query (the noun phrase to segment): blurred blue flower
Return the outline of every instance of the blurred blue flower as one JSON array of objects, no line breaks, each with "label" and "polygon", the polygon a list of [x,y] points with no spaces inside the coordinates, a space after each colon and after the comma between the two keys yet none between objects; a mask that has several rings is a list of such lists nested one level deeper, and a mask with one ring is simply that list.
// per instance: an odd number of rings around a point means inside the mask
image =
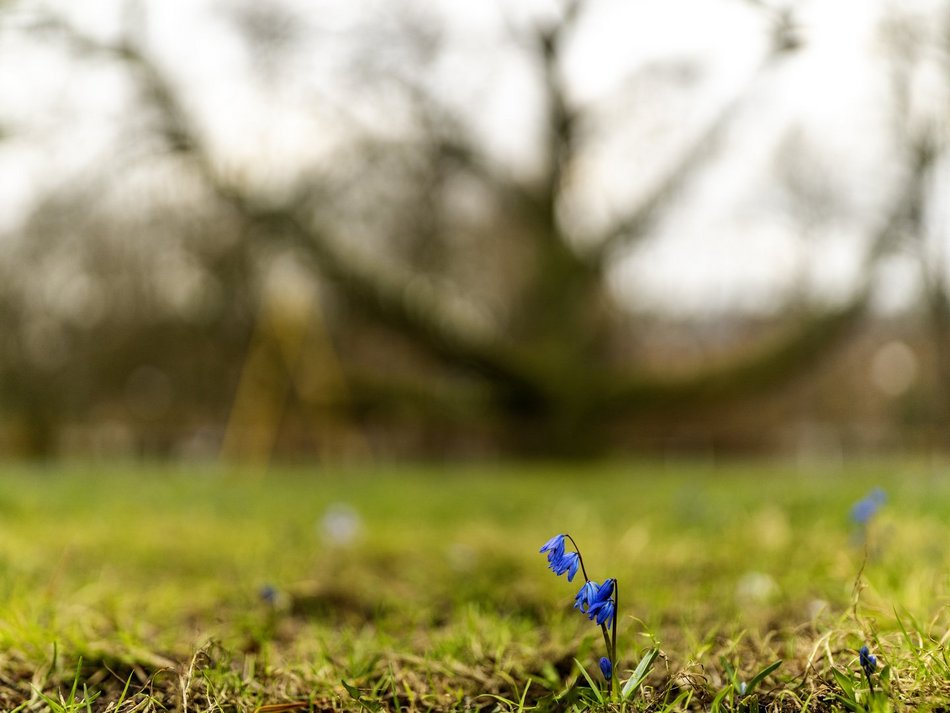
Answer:
[{"label": "blurred blue flower", "polygon": [[557,576],[567,573],[568,582],[572,581],[578,570],[580,561],[579,556],[577,552],[562,553],[558,559],[550,560],[549,567]]},{"label": "blurred blue flower", "polygon": [[550,539],[540,548],[539,552],[542,553],[548,552],[548,559],[549,563],[553,563],[564,555],[565,543],[565,535],[559,534]]},{"label": "blurred blue flower", "polygon": [[886,493],[880,488],[876,488],[867,495],[852,506],[851,511],[851,519],[857,524],[862,526],[866,525],[886,501]]},{"label": "blurred blue flower", "polygon": [[279,592],[272,584],[264,584],[259,591],[259,596],[262,601],[269,605],[273,606],[278,602]]},{"label": "blurred blue flower", "polygon": [[865,644],[859,651],[859,658],[860,664],[866,676],[869,678],[875,670],[877,666],[877,660],[875,656],[870,654],[868,647]]},{"label": "blurred blue flower", "polygon": [[606,657],[602,657],[599,661],[600,668],[606,680],[610,681],[612,677],[612,668],[610,660]]},{"label": "blurred blue flower", "polygon": [[580,589],[576,595],[574,608],[578,609],[583,613],[587,614],[600,586],[597,582],[591,580],[586,582]]}]

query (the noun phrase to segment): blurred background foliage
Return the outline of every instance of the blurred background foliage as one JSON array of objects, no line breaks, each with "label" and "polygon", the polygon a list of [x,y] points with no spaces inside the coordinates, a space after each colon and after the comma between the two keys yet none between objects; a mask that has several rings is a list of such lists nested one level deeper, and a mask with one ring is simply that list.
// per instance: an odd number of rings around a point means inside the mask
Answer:
[{"label": "blurred background foliage", "polygon": [[886,450],[942,450],[949,443],[950,367],[946,193],[950,16],[945,3],[674,2],[667,10],[631,10],[608,0],[567,0],[465,10],[449,2],[34,3],[9,0],[0,6],[0,188],[8,209],[0,225],[0,448],[6,456],[138,456],[266,461],[273,458],[463,457],[502,454],[579,456],[638,451],[700,454],[772,452],[825,457]]}]

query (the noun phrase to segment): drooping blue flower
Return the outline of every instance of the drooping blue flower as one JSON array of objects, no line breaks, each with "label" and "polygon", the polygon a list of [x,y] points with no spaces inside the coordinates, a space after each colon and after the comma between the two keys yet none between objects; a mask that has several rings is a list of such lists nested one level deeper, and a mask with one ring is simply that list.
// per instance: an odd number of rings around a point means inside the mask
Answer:
[{"label": "drooping blue flower", "polygon": [[603,584],[599,586],[596,593],[591,601],[592,605],[600,604],[609,600],[612,598],[615,586],[616,580],[612,578],[608,578]]},{"label": "drooping blue flower", "polygon": [[578,570],[580,561],[579,554],[575,552],[562,553],[559,558],[549,561],[549,567],[558,577],[562,574],[567,573],[568,582],[572,581]]},{"label": "drooping blue flower", "polygon": [[875,656],[870,653],[868,648],[865,644],[859,651],[859,658],[860,664],[866,676],[869,678],[875,670],[877,666],[877,660]]},{"label": "drooping blue flower", "polygon": [[593,619],[595,615],[597,625],[605,625],[609,627],[612,625],[615,614],[615,606],[613,600],[609,600],[597,605],[591,609],[590,616]]},{"label": "drooping blue flower", "polygon": [[589,619],[596,620],[598,624],[605,624],[610,627],[615,614],[615,606],[612,598],[615,586],[615,579],[607,579],[590,598],[587,613]]},{"label": "drooping blue flower", "polygon": [[582,585],[575,598],[574,608],[578,609],[583,613],[587,614],[600,586],[597,582],[591,580]]},{"label": "drooping blue flower", "polygon": [[606,680],[610,681],[612,677],[612,666],[610,661],[607,657],[602,657],[599,661],[600,668]]},{"label": "drooping blue flower", "polygon": [[550,564],[559,559],[564,555],[565,545],[565,534],[558,534],[547,541],[539,550],[540,553],[548,552],[548,560]]}]

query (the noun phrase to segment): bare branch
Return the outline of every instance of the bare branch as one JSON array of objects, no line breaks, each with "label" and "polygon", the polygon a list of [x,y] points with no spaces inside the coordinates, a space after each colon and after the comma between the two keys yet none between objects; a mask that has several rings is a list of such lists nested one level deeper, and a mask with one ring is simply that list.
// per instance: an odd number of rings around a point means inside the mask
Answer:
[{"label": "bare branch", "polygon": [[778,60],[799,47],[800,43],[793,18],[789,12],[783,12],[773,18],[773,32],[771,49],[766,55],[744,89],[722,106],[714,118],[699,133],[647,195],[641,200],[625,215],[604,231],[596,243],[593,260],[602,264],[610,260],[619,247],[646,235],[675,195],[715,152],[727,131],[748,100],[759,79]]},{"label": "bare branch", "polygon": [[744,90],[727,102],[718,113],[681,154],[672,166],[647,195],[636,204],[628,214],[618,220],[606,230],[596,242],[595,259],[602,263],[609,261],[617,249],[646,235],[654,226],[662,211],[667,208],[671,200],[690,178],[694,176],[706,160],[713,156],[720,142],[746,102],[756,79],[764,68],[771,65],[771,60],[767,59]]},{"label": "bare branch", "polygon": [[341,248],[337,241],[316,229],[302,212],[285,207],[270,209],[255,206],[240,192],[231,195],[231,203],[250,220],[287,234],[312,254],[322,274],[333,282],[348,299],[385,323],[414,337],[436,355],[448,362],[505,384],[515,392],[538,399],[547,398],[535,375],[536,371],[525,356],[502,343],[496,335],[465,318],[431,285],[359,258]]},{"label": "bare branch", "polygon": [[920,145],[912,150],[910,172],[903,191],[891,209],[889,216],[871,238],[866,256],[863,282],[849,302],[837,308],[816,312],[784,337],[757,351],[718,367],[691,373],[688,377],[676,380],[646,375],[631,376],[608,387],[604,400],[605,414],[619,414],[635,412],[653,407],[674,408],[687,404],[698,405],[762,392],[765,388],[810,368],[819,357],[827,353],[828,347],[846,335],[865,315],[872,289],[873,267],[880,258],[890,250],[905,230],[919,228],[918,215],[923,197],[924,181],[936,155],[928,145]]},{"label": "bare branch", "polygon": [[288,237],[312,255],[322,274],[333,282],[347,298],[384,322],[408,333],[435,354],[448,362],[498,381],[520,397],[539,401],[547,398],[526,358],[501,342],[497,335],[465,318],[449,305],[453,303],[431,285],[358,257],[340,247],[341,243],[315,227],[305,204],[266,205],[240,188],[225,181],[216,172],[200,133],[183,107],[175,90],[152,62],[129,42],[109,46],[83,36],[64,24],[58,28],[82,51],[110,54],[132,66],[146,97],[163,119],[162,132],[172,146],[190,155],[203,176],[219,197],[247,222]]},{"label": "bare branch", "polygon": [[725,400],[762,392],[766,388],[812,368],[817,360],[828,352],[828,347],[849,332],[865,314],[870,291],[867,285],[842,307],[817,313],[784,337],[742,358],[735,359],[722,366],[694,372],[683,378],[675,379],[637,375],[611,385],[604,397],[604,413],[611,417],[657,409],[658,414],[665,409],[679,409],[685,406],[700,406],[706,403],[720,404]]}]

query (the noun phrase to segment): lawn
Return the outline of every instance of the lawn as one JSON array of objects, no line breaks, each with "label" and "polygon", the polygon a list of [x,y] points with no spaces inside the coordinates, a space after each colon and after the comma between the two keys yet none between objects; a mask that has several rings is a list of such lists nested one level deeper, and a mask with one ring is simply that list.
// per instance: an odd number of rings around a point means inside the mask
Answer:
[{"label": "lawn", "polygon": [[[618,670],[620,682],[654,648],[659,652],[644,682],[625,705],[628,710],[950,710],[950,465],[893,461],[840,467],[767,463],[713,464],[629,463],[509,466],[292,467],[260,472],[220,467],[3,467],[0,476],[0,709],[72,711],[565,710],[596,707],[602,680],[597,661],[605,652],[601,630],[571,607],[582,580],[554,576],[538,548],[552,535],[568,531],[577,541],[592,579],[618,579]],[[863,531],[850,518],[852,506],[878,486],[888,498]],[[857,657],[863,644],[877,657],[872,696]],[[756,674],[778,660],[782,663],[750,688]]]}]

